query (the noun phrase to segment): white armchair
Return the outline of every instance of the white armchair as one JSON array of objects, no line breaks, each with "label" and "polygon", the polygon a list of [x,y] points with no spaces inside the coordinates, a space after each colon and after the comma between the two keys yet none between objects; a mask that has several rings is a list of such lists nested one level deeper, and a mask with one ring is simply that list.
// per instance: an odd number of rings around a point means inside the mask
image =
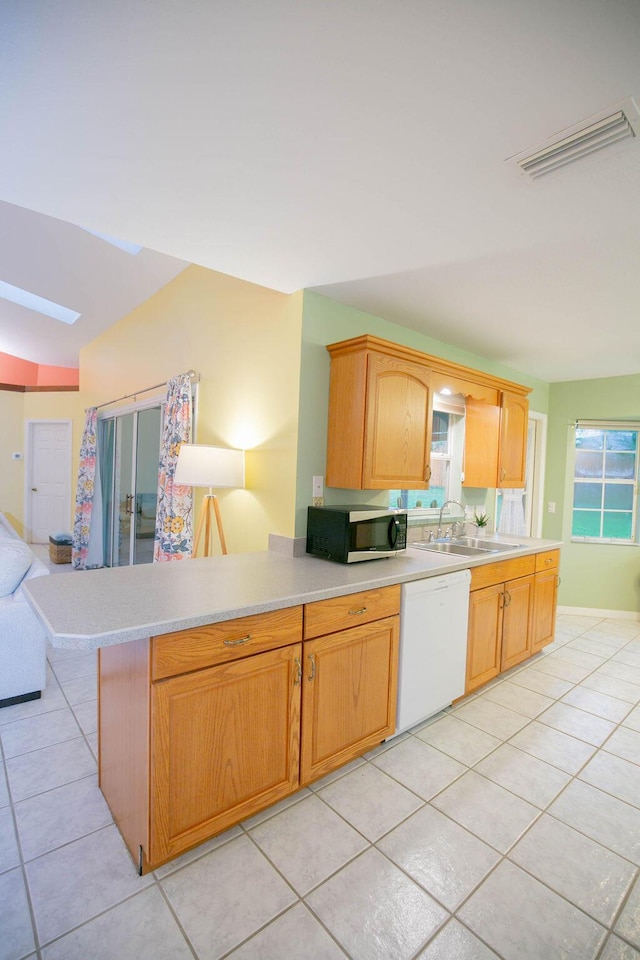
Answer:
[{"label": "white armchair", "polygon": [[22,593],[22,584],[29,578],[50,574],[48,569],[19,537],[4,515],[0,513],[0,707],[39,698],[46,685],[46,640],[44,632]]}]

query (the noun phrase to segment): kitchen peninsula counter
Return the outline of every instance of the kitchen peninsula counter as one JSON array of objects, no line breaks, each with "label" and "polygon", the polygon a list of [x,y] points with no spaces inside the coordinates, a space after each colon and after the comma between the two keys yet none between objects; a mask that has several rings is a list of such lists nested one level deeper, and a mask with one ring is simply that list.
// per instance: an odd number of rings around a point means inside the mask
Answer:
[{"label": "kitchen peninsula counter", "polygon": [[[562,543],[554,540],[518,538],[519,547],[506,553],[487,553],[486,557],[457,557],[411,548],[397,557],[347,564],[336,563],[307,556],[293,557],[275,550],[125,567],[83,571],[77,575],[37,578],[22,587],[53,646],[89,650],[270,611],[433,576],[561,547]],[[503,542],[516,542],[516,537],[495,537]]]}]

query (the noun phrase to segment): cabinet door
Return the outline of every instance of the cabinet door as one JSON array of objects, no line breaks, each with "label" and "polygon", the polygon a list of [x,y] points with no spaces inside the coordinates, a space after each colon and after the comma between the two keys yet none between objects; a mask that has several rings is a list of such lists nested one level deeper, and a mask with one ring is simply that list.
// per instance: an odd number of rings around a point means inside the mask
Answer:
[{"label": "cabinet door", "polygon": [[505,592],[502,633],[501,670],[506,670],[527,658],[531,652],[531,619],[533,607],[534,575],[529,576],[509,581],[505,584]]},{"label": "cabinet door", "polygon": [[152,722],[150,816],[152,827],[149,858],[152,865],[165,861],[292,792],[298,784],[301,662],[302,644],[297,644],[155,683],[152,690]]},{"label": "cabinet door", "polygon": [[504,593],[504,583],[499,583],[480,589],[471,591],[470,597],[467,659],[466,692],[468,693],[499,674],[501,659],[501,641]]},{"label": "cabinet door", "polygon": [[528,423],[528,400],[524,396],[503,392],[501,396],[500,440],[499,458],[498,487],[505,488],[515,488],[524,487],[526,476],[526,458]]},{"label": "cabinet door", "polygon": [[465,402],[464,487],[496,488],[498,467],[500,420],[500,407],[494,404],[468,397]]},{"label": "cabinet door", "polygon": [[378,744],[395,730],[399,625],[399,617],[395,616],[304,642],[302,693],[302,727],[300,783],[307,783],[329,772]]},{"label": "cabinet door", "polygon": [[429,487],[431,438],[432,400],[429,370],[417,363],[383,354],[370,353],[368,362],[366,420],[362,488],[367,489],[425,489]]},{"label": "cabinet door", "polygon": [[532,653],[536,653],[546,645],[552,642],[554,638],[556,613],[558,580],[557,569],[551,569],[536,573],[535,578],[532,629]]}]

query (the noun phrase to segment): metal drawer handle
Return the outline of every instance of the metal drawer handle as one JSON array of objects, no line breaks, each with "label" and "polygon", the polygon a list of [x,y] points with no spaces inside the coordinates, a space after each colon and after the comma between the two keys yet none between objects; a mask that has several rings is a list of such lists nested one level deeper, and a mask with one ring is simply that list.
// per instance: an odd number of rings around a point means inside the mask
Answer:
[{"label": "metal drawer handle", "polygon": [[365,605],[364,607],[356,609],[352,609],[348,611],[349,615],[360,615],[366,612],[367,612],[367,608]]},{"label": "metal drawer handle", "polygon": [[234,646],[241,645],[247,642],[251,639],[251,633],[243,637],[233,640],[224,639],[223,644],[229,646]]},{"label": "metal drawer handle", "polygon": [[311,663],[311,670],[309,675],[307,679],[311,682],[315,677],[316,671],[315,654],[309,654],[308,657]]},{"label": "metal drawer handle", "polygon": [[301,681],[302,675],[302,665],[300,657],[295,657],[294,661],[296,668],[296,677],[294,681],[294,685],[299,685]]}]

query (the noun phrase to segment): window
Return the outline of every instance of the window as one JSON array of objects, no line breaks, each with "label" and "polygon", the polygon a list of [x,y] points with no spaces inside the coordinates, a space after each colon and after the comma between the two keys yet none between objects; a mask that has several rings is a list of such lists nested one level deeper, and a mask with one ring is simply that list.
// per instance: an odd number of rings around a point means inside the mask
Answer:
[{"label": "window", "polygon": [[460,410],[453,404],[438,404],[434,400],[430,465],[432,470],[428,490],[391,490],[389,502],[391,507],[413,510],[439,509],[447,499],[461,499],[461,476],[464,435],[464,407]]},{"label": "window", "polygon": [[572,521],[572,539],[621,543],[631,543],[636,541],[638,458],[638,441],[640,423],[589,423],[579,422],[576,426]]}]

